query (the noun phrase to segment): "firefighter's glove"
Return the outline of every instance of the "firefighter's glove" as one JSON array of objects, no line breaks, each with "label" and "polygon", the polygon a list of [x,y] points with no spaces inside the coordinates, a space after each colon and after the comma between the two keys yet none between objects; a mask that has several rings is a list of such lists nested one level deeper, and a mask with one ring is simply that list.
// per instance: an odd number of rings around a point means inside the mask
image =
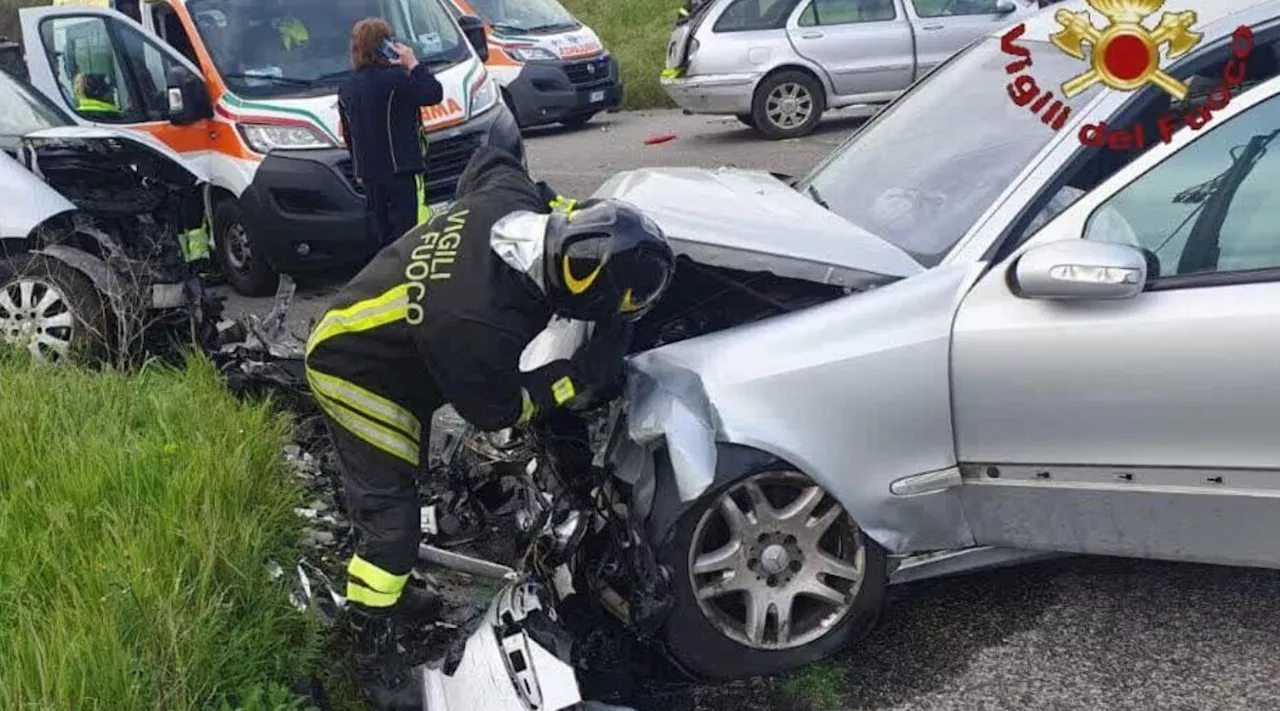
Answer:
[{"label": "firefighter's glove", "polygon": [[620,320],[598,323],[595,330],[590,338],[579,350],[572,359],[586,390],[597,392],[606,390],[622,381],[625,374],[624,359],[631,345],[634,334],[634,325]]}]

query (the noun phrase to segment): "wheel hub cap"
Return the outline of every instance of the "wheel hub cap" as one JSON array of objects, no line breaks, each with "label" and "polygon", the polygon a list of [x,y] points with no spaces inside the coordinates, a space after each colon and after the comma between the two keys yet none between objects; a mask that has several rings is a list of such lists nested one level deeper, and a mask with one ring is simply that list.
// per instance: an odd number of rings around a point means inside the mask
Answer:
[{"label": "wheel hub cap", "polygon": [[801,647],[822,637],[846,617],[861,584],[865,552],[856,528],[838,505],[819,488],[797,474],[781,472],[755,476],[724,495],[701,519],[692,540],[690,580],[701,610],[722,634],[751,648],[777,650]]},{"label": "wheel hub cap", "polygon": [[68,355],[73,337],[74,319],[63,295],[53,286],[40,279],[22,278],[0,286],[0,337],[12,345],[26,348],[36,361],[51,362]]}]

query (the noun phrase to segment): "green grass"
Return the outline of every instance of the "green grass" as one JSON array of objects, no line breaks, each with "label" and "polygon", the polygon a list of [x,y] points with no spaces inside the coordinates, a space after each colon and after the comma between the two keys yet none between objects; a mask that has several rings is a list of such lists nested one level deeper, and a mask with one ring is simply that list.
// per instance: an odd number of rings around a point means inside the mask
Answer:
[{"label": "green grass", "polygon": [[811,665],[780,681],[776,691],[781,697],[779,701],[781,707],[791,709],[804,709],[808,711],[838,711],[844,707],[844,690],[846,686],[845,670],[835,662],[825,661]]},{"label": "green grass", "polygon": [[624,109],[670,107],[674,105],[659,86],[659,76],[665,65],[666,49],[681,0],[563,0],[563,4],[581,21],[596,31],[607,48],[618,58],[625,86]]},{"label": "green grass", "polygon": [[0,643],[0,708],[17,711],[278,711],[295,706],[287,687],[316,664],[319,639],[310,620],[290,607],[283,582],[270,581],[266,566],[273,558],[286,564],[294,557],[299,525],[291,510],[298,495],[279,457],[288,422],[265,406],[235,402],[206,361],[192,359],[185,371],[150,366],[135,374],[38,367],[18,358],[0,358]]}]

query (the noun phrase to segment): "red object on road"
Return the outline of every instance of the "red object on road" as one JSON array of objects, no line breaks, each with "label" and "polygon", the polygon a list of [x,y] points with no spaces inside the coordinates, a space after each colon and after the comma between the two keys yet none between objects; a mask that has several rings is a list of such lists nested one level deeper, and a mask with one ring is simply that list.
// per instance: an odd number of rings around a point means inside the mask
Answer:
[{"label": "red object on road", "polygon": [[668,142],[677,138],[677,134],[672,133],[663,134],[652,136],[644,141],[645,145],[654,145]]}]

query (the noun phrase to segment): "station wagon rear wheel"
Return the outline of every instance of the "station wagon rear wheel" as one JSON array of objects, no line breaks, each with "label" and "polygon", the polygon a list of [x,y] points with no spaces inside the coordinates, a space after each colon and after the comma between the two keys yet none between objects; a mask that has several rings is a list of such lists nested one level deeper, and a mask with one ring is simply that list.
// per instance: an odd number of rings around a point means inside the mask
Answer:
[{"label": "station wagon rear wheel", "polygon": [[752,115],[755,128],[764,135],[775,140],[801,137],[812,133],[817,126],[825,109],[825,93],[820,83],[810,75],[799,71],[787,70],[766,77],[757,88],[754,99]]},{"label": "station wagon rear wheel", "polygon": [[680,523],[671,560],[678,600],[667,628],[667,643],[685,668],[703,677],[720,680],[781,673],[828,656],[870,630],[879,612],[887,579],[884,550],[864,534],[839,502],[801,473],[781,466],[749,474],[703,500]]}]

